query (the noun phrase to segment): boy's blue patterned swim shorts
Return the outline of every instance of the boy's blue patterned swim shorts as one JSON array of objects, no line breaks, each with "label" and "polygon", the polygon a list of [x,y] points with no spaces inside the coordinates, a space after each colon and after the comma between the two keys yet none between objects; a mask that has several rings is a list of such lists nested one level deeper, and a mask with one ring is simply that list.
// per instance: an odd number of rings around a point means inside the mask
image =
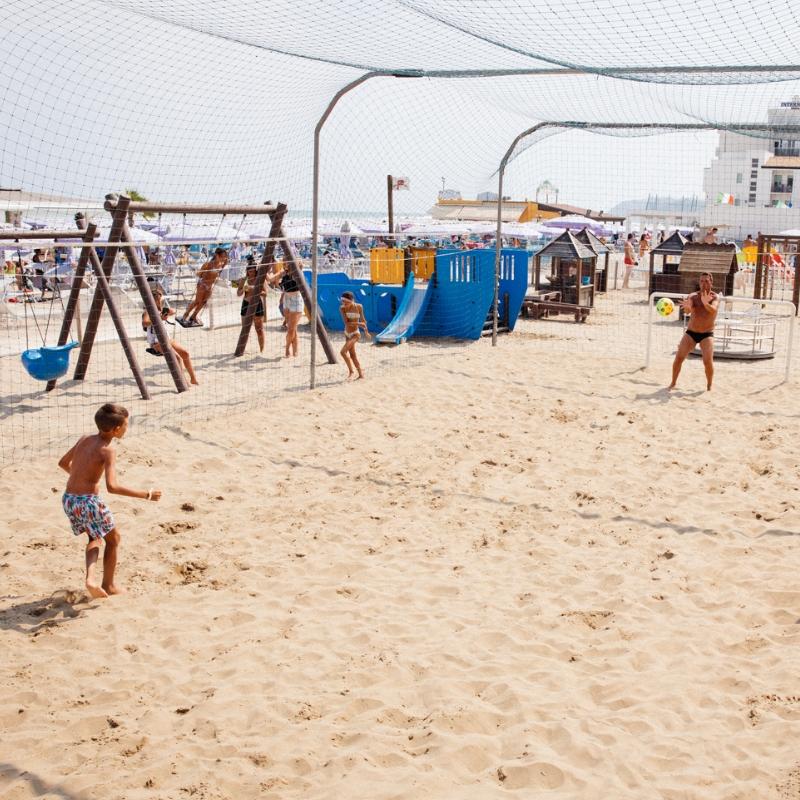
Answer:
[{"label": "boy's blue patterned swim shorts", "polygon": [[114,529],[115,525],[112,513],[97,494],[85,494],[81,495],[68,493],[64,493],[62,500],[63,508],[70,521],[74,535],[87,533],[90,539],[102,539]]}]

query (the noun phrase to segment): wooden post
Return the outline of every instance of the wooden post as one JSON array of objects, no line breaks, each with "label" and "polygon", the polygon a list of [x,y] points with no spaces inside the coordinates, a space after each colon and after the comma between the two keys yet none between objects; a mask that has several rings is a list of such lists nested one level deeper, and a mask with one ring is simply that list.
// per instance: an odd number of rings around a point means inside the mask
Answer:
[{"label": "wooden post", "polygon": [[[647,291],[648,297],[652,291],[654,271],[654,265],[655,255],[652,249],[649,255],[649,273],[648,278]],[[662,270],[663,272],[663,267],[665,256],[662,256]]]},{"label": "wooden post", "polygon": [[[106,208],[112,211],[112,234],[116,225],[119,229],[120,242],[124,250],[148,316],[173,379],[176,389],[179,393],[187,391],[188,387],[184,378],[183,368],[172,347],[161,314],[161,309],[157,307],[143,268],[139,260],[127,221],[130,199],[121,195],[114,206],[108,197],[106,201]],[[122,345],[126,347],[127,335]]]},{"label": "wooden post", "polygon": [[[98,278],[98,285],[93,296],[80,349],[78,360],[73,376],[74,380],[84,380],[87,371],[92,349],[104,303],[103,282],[99,279],[100,272],[107,278],[111,275],[118,247],[111,242],[118,242],[120,231],[116,230],[113,223],[109,235],[108,245],[104,249],[103,259],[99,266],[95,261],[96,253],[93,249],[95,258],[90,257],[95,273]],[[83,223],[76,218],[76,223],[80,228]]]},{"label": "wooden post", "polygon": [[[123,323],[122,316],[112,294],[108,279],[111,274],[116,256],[117,248],[106,247],[102,264],[94,248],[87,248],[97,282],[97,286],[90,310],[85,332],[81,345],[79,358],[74,375],[74,380],[84,380],[86,372],[104,301],[108,306],[111,318],[142,397],[145,401],[151,398]],[[76,224],[81,231],[86,222],[81,213],[76,218]],[[119,232],[115,233],[113,222],[108,241],[118,241]]]},{"label": "wooden post", "polygon": [[[234,356],[238,357],[244,354],[249,337],[258,303],[266,278],[267,272],[275,264],[275,256],[276,240],[283,235],[282,231],[283,222],[287,209],[286,204],[280,203],[271,215],[271,226],[269,236],[258,269],[253,291],[254,302],[248,303],[247,313],[242,320],[242,325]],[[288,250],[288,242],[284,241],[284,252]]]},{"label": "wooden post", "polygon": [[[80,294],[90,254],[92,251],[91,247],[83,247],[76,267],[58,339],[56,345],[61,346],[67,343],[72,322],[78,310]],[[91,224],[84,231],[83,240],[87,245],[95,238],[97,229],[95,225]],[[47,382],[46,391],[52,391],[56,385],[56,378]]]},{"label": "wooden post", "polygon": [[[311,292],[303,274],[302,267],[295,254],[292,246],[281,229],[284,251],[287,260],[292,268],[306,307],[313,310],[313,305]],[[316,316],[316,334],[323,348],[329,364],[336,364],[337,360],[334,349],[330,340],[318,309],[315,316],[312,312],[312,319]]]},{"label": "wooden post", "polygon": [[[387,175],[387,188],[388,210],[388,222],[389,236],[393,237],[394,233],[393,195],[393,175]],[[392,247],[395,244],[394,239],[390,238],[389,242]]]}]

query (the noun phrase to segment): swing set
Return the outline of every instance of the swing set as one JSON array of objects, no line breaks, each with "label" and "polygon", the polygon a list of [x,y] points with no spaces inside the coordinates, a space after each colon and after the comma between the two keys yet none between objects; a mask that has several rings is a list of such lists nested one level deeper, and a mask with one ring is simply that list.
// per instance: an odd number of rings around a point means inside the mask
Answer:
[{"label": "swing set", "polygon": [[[56,346],[47,346],[47,339],[51,322],[54,304],[57,297],[66,318],[66,312],[56,272],[56,285],[51,298],[46,321],[43,332],[35,312],[30,313],[41,343],[39,347],[30,348],[28,298],[23,295],[26,348],[21,355],[21,361],[28,374],[35,379],[48,382],[46,389],[50,390],[55,384],[56,379],[65,375],[69,368],[69,357],[71,350],[78,346],[78,341],[68,341],[70,325],[63,325]],[[54,245],[58,245],[60,240],[74,241],[77,233],[82,233],[81,241],[90,246],[96,235],[96,226],[92,225],[89,229],[74,231],[48,230],[24,231],[0,231],[0,240],[12,240],[19,245],[20,240],[48,241],[52,240]],[[85,271],[85,262],[92,247],[83,246],[80,259],[83,264],[82,276]],[[23,281],[23,294],[26,290],[21,258],[18,249],[18,258]]]},{"label": "swing set", "polygon": [[[76,266],[63,318],[57,346],[48,348],[43,337],[42,347],[24,351],[22,362],[29,374],[39,380],[46,380],[48,392],[55,387],[57,379],[65,375],[69,367],[69,352],[79,344],[68,340],[69,332],[78,311],[80,293],[90,263],[97,283],[90,307],[73,376],[74,380],[85,380],[104,305],[108,309],[142,398],[151,398],[109,283],[118,252],[123,251],[153,330],[177,391],[181,393],[188,389],[180,361],[170,343],[161,311],[156,303],[128,223],[129,216],[138,213],[179,214],[195,214],[226,216],[232,214],[243,216],[239,231],[247,215],[269,215],[271,223],[269,237],[259,265],[254,290],[257,296],[263,289],[267,275],[275,263],[276,242],[281,241],[286,263],[291,270],[307,307],[311,307],[311,293],[303,275],[301,264],[283,230],[287,205],[239,206],[174,204],[132,200],[124,195],[108,194],[103,207],[112,215],[111,227],[100,258],[94,240],[98,234],[96,224],[88,224],[83,214],[76,214],[76,224],[83,243],[79,260]],[[0,232],[0,238],[54,239],[75,238],[75,231]],[[257,304],[250,304],[244,317],[234,354],[238,357],[244,354],[253,324]],[[330,365],[336,363],[336,356],[320,315],[316,315],[316,332]]]}]

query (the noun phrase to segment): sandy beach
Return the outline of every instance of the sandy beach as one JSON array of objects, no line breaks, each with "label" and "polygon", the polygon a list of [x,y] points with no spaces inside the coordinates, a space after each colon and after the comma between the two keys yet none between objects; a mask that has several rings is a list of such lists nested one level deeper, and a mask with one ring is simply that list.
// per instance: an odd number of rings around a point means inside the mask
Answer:
[{"label": "sandy beach", "polygon": [[0,799],[55,797],[65,800],[161,798],[644,798],[744,800],[800,797],[800,600],[798,418],[794,387],[772,372],[722,364],[713,393],[705,393],[700,364],[687,363],[679,392],[665,393],[669,362],[659,357],[647,372],[592,352],[555,354],[540,326],[525,322],[494,351],[487,341],[461,346],[408,369],[380,369],[364,382],[282,394],[243,415],[173,424],[158,433],[135,433],[119,444],[119,470],[127,485],[163,488],[161,504],[111,497],[123,539],[118,574],[127,595],[89,603],[82,588],[82,541],[71,535],[59,504],[65,478],[50,455],[31,456],[2,470],[0,739]]}]

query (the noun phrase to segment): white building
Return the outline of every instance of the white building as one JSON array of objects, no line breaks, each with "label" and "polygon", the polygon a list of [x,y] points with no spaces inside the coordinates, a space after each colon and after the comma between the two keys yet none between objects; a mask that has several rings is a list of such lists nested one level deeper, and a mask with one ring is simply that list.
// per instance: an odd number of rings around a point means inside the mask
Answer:
[{"label": "white building", "polygon": [[[800,132],[796,136],[764,133],[751,136],[724,131],[719,133],[719,143],[714,160],[704,173],[705,208],[701,216],[701,224],[703,228],[718,227],[721,239],[742,239],[749,234],[756,236],[758,232],[775,234],[785,230],[800,228]],[[800,97],[795,97],[778,108],[769,109],[767,124],[777,126],[797,125],[800,131]]]}]

